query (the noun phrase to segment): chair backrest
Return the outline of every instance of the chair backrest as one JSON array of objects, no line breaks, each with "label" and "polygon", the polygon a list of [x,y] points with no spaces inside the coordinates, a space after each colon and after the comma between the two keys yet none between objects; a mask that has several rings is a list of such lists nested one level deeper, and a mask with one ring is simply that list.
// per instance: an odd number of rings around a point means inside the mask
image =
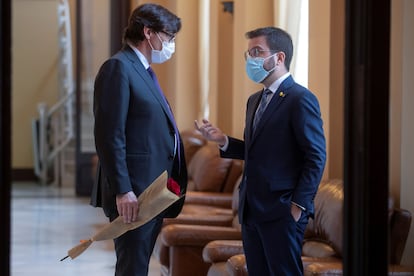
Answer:
[{"label": "chair backrest", "polygon": [[219,154],[219,150],[216,144],[208,141],[207,144],[201,147],[194,155],[189,164],[188,169],[189,180],[193,182],[190,186],[194,191],[223,192],[223,188],[232,165],[232,159],[221,158]]},{"label": "chair backrest", "polygon": [[244,162],[242,160],[232,159],[231,165],[228,171],[228,173],[225,181],[223,185],[222,192],[227,193],[232,193],[235,185],[236,186],[240,182],[240,178],[242,174]]},{"label": "chair backrest", "polygon": [[397,208],[392,208],[392,214],[390,220],[390,264],[400,264],[410,230],[412,215],[408,210]]},{"label": "chair backrest", "polygon": [[207,143],[207,141],[198,130],[193,129],[191,130],[184,130],[180,132],[180,134],[183,144],[185,158],[187,165],[188,166],[195,153],[203,146]]},{"label": "chair backrest", "polygon": [[305,232],[305,240],[315,240],[320,242],[324,242],[328,245],[332,247],[338,257],[342,256],[343,224],[342,222],[343,218],[343,184],[342,180],[336,179],[326,180],[321,182],[314,200],[315,208],[315,213],[314,220],[310,219]]},{"label": "chair backrest", "polygon": [[[342,255],[343,227],[343,200],[344,196],[343,187],[343,181],[336,179],[323,181],[322,180],[315,198],[315,218],[310,220],[305,231],[305,241],[314,241],[323,242],[334,250],[336,256],[341,257]],[[390,243],[389,252],[391,264],[400,264],[410,229],[412,217],[411,213],[407,210],[394,207],[394,200],[390,197],[388,206],[389,210],[389,239]]]}]

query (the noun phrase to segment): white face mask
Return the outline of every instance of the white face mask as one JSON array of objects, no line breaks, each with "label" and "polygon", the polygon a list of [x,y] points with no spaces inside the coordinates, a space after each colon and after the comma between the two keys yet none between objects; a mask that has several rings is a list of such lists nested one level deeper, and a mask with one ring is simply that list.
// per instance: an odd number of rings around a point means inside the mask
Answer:
[{"label": "white face mask", "polygon": [[175,41],[168,42],[166,41],[162,41],[158,34],[159,33],[156,33],[159,39],[162,43],[162,49],[160,50],[155,50],[149,40],[148,41],[152,49],[151,58],[153,63],[159,64],[164,62],[170,59],[172,55],[175,51]]}]

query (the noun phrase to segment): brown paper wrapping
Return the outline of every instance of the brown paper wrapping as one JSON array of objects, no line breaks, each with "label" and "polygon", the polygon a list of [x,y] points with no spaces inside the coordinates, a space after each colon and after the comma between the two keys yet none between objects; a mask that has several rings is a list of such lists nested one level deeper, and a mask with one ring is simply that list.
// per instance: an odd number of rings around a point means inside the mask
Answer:
[{"label": "brown paper wrapping", "polygon": [[164,171],[158,178],[154,180],[152,184],[142,193],[138,197],[139,212],[137,221],[129,224],[124,223],[122,217],[120,216],[105,226],[93,236],[89,239],[83,241],[78,245],[68,251],[68,256],[60,260],[64,260],[68,257],[75,258],[81,254],[95,241],[107,240],[116,238],[128,231],[136,228],[146,223],[166,209],[179,199],[180,197],[168,190],[167,185],[168,176],[167,171]]}]

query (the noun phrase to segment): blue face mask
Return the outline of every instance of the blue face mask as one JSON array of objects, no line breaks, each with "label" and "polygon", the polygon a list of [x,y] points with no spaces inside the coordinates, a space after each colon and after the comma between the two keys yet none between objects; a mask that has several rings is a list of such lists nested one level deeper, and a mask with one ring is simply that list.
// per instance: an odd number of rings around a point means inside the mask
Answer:
[{"label": "blue face mask", "polygon": [[274,56],[276,53],[275,54],[268,57],[264,58],[257,57],[255,58],[248,56],[246,62],[246,72],[248,76],[251,80],[255,82],[260,83],[276,68],[274,67],[268,71],[263,67],[265,60]]}]

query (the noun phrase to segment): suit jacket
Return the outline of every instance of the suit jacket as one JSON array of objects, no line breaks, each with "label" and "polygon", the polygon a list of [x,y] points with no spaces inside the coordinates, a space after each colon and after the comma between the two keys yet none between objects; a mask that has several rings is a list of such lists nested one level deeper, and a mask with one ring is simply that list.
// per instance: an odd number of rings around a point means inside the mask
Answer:
[{"label": "suit jacket", "polygon": [[[110,217],[118,216],[115,198],[117,194],[133,191],[137,196],[151,184],[164,170],[180,184],[181,194],[185,195],[187,184],[187,175],[182,142],[180,137],[181,148],[180,161],[175,154],[175,133],[173,125],[173,118],[169,116],[168,108],[149,74],[134,51],[127,44],[123,49],[113,56],[102,65],[95,80],[94,101],[94,110],[95,122],[94,129],[96,150],[99,158],[96,181],[92,191],[91,205],[103,207],[106,215]],[[181,210],[184,201],[184,197],[167,210],[164,215],[170,217],[176,217]]]},{"label": "suit jacket", "polygon": [[312,217],[314,210],[313,200],[322,176],[326,160],[325,141],[321,116],[318,100],[309,90],[294,82],[291,76],[283,81],[269,103],[253,134],[252,127],[254,115],[261,98],[262,90],[256,93],[248,98],[244,135],[244,141],[229,137],[229,145],[226,151],[221,153],[222,157],[244,159],[244,176],[240,186],[239,219],[242,224],[246,216],[255,221],[264,221],[275,220],[287,215],[291,215],[290,210],[292,201],[306,208],[306,214]]}]

